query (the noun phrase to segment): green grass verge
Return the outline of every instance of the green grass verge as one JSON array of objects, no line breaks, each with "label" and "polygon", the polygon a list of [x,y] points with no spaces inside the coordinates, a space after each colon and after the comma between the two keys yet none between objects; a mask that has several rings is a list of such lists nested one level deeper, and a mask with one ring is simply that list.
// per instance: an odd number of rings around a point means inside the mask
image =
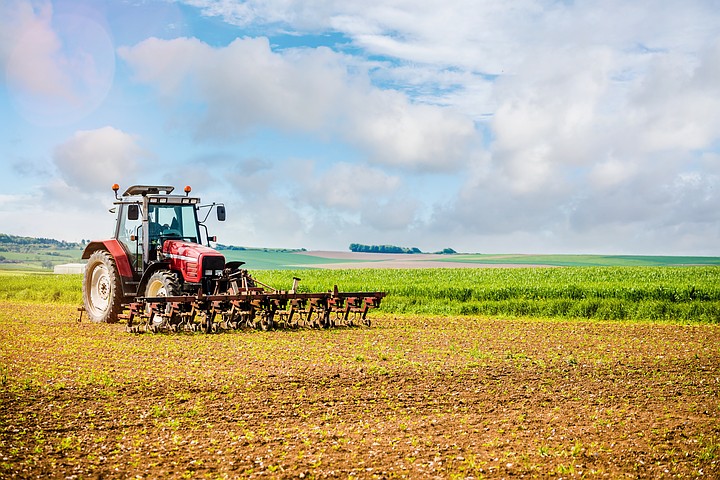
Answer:
[{"label": "green grass verge", "polygon": [[0,272],[0,300],[24,301],[28,302],[82,304],[81,290],[82,280],[82,275],[58,275],[47,273]]},{"label": "green grass verge", "polygon": [[[380,310],[390,313],[561,318],[583,318],[609,320],[651,320],[720,323],[720,267],[592,267],[481,269],[435,269],[263,270],[252,271],[258,280],[282,290],[290,289],[293,276],[301,277],[300,291],[328,291],[336,285],[343,291],[384,291],[388,293]],[[11,274],[0,272],[0,300],[71,303],[81,304],[81,275]]]}]

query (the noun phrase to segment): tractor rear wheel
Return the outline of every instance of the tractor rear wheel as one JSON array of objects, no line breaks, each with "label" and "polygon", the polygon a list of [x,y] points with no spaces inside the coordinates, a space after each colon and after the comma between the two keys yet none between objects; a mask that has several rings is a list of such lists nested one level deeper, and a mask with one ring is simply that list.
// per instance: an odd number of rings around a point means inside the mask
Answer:
[{"label": "tractor rear wheel", "polygon": [[85,311],[93,322],[117,323],[118,316],[122,309],[122,289],[115,261],[111,254],[104,250],[99,250],[92,253],[85,268],[82,290]]}]

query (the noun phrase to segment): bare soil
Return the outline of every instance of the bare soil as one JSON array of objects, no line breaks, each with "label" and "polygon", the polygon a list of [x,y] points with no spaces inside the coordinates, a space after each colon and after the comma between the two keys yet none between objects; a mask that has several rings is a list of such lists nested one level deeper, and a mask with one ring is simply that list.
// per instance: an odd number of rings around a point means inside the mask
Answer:
[{"label": "bare soil", "polygon": [[0,314],[0,477],[5,478],[393,478],[569,478],[580,477],[625,478],[720,477],[720,330],[718,326],[382,316],[371,328],[167,335],[130,335],[119,325],[77,323],[74,307],[1,303]]}]

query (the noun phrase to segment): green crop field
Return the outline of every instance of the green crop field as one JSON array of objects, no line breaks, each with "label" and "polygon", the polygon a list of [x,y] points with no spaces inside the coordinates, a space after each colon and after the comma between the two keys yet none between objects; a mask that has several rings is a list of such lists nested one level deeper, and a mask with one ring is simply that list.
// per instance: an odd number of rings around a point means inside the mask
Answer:
[{"label": "green crop field", "polygon": [[292,274],[303,278],[302,286],[309,291],[331,288],[335,284],[346,290],[380,290],[388,292],[382,310],[395,313],[563,318],[591,318],[607,320],[655,320],[720,322],[720,267],[570,267],[565,268],[461,269],[428,269],[394,270],[378,269],[348,270],[330,272],[317,270],[290,272],[269,271],[255,272],[262,281],[285,288]]},{"label": "green crop field", "polygon": [[[290,289],[293,276],[301,277],[300,291],[328,291],[336,284],[343,291],[384,291],[388,294],[381,307],[382,312],[401,314],[466,315],[553,318],[583,318],[607,320],[651,320],[720,323],[720,267],[704,266],[700,267],[588,267],[485,269],[438,269],[258,270],[251,273],[261,281],[281,290]],[[0,300],[73,303],[81,304],[81,275],[14,274],[0,273]]]}]

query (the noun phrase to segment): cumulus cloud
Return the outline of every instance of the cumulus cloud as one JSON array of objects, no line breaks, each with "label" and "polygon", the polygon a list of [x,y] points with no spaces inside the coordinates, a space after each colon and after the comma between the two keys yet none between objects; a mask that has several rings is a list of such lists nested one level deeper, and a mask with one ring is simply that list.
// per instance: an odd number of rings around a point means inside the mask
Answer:
[{"label": "cumulus cloud", "polygon": [[360,165],[345,163],[338,163],[331,166],[328,170],[315,174],[311,171],[300,185],[302,190],[298,196],[306,199],[310,203],[325,208],[353,211],[358,211],[365,205],[375,205],[375,199],[380,196],[385,197],[393,194],[400,185],[400,178],[389,175],[381,170]]},{"label": "cumulus cloud", "polygon": [[472,150],[480,144],[480,136],[471,120],[448,109],[430,105],[411,104],[404,95],[397,92],[375,91],[367,95],[356,94],[352,96],[348,95],[352,104],[347,113],[349,128],[341,133],[369,152],[370,158],[387,165],[433,171],[452,170],[464,163]]},{"label": "cumulus cloud", "polygon": [[112,127],[104,127],[95,130],[79,131],[70,139],[56,147],[53,158],[61,176],[69,185],[83,191],[104,191],[111,185],[125,179],[135,179],[140,171],[140,160],[148,155],[139,145],[136,138],[132,135]]},{"label": "cumulus cloud", "polygon": [[[527,45],[528,55],[518,57],[513,74],[499,77],[494,81],[494,97],[497,105],[490,126],[494,140],[489,147],[490,159],[482,168],[472,173],[452,203],[438,209],[432,225],[466,233],[492,233],[499,235],[515,232],[536,233],[539,244],[547,231],[559,242],[564,237],[590,242],[594,236],[607,239],[606,248],[617,252],[625,245],[670,250],[679,234],[666,235],[673,230],[716,232],[716,214],[707,211],[708,202],[719,200],[712,187],[718,176],[709,174],[708,164],[698,166],[698,157],[717,148],[720,128],[716,39],[694,52],[673,50],[678,33],[655,32],[643,40],[665,48],[650,49],[636,47],[638,42],[623,19],[620,38],[631,41],[622,49],[615,38],[575,33],[567,37],[579,42],[548,48],[553,36],[544,36],[538,45]],[[696,246],[701,235],[682,235],[682,239],[692,238]],[[589,12],[572,11],[582,21]],[[697,175],[701,168],[706,172],[699,183]],[[695,38],[683,44],[697,46]],[[676,240],[685,247],[692,242]],[[646,232],[664,232],[655,237]],[[569,29],[569,21],[558,24]],[[602,31],[608,25],[600,24],[597,29]],[[675,18],[665,24],[677,24]]]},{"label": "cumulus cloud", "polygon": [[648,69],[641,81],[636,84],[629,97],[629,113],[628,124],[636,129],[639,134],[638,146],[647,152],[659,151],[671,149],[684,150],[704,149],[717,139],[720,126],[720,74],[717,65],[720,60],[720,40],[715,40],[714,44],[701,53],[694,62],[689,63],[688,58],[675,53],[657,55],[648,65]]},{"label": "cumulus cloud", "polygon": [[[292,50],[284,52],[273,52],[266,38],[237,39],[226,47],[214,48],[196,39],[148,40],[133,47],[120,49],[120,55],[135,69],[137,80],[155,86],[164,98],[191,98],[200,105],[200,121],[194,127],[199,138],[228,138],[241,137],[258,128],[267,127],[285,131],[302,131],[322,139],[333,135],[364,150],[371,162],[411,169],[446,170],[456,168],[479,139],[472,120],[443,107],[415,104],[402,94],[373,87],[361,73],[351,75],[348,71],[349,59],[326,48]],[[188,118],[188,122],[197,121],[195,115]]]}]

